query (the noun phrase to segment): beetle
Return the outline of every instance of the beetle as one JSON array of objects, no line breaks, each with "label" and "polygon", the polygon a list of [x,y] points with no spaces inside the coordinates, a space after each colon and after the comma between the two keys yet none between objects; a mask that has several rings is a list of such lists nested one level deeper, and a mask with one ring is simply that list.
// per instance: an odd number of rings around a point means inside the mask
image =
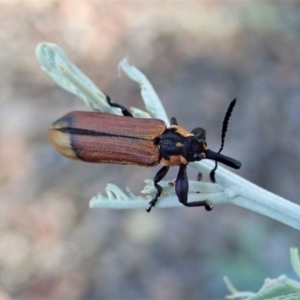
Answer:
[{"label": "beetle", "polygon": [[149,204],[148,213],[154,207],[163,190],[159,184],[172,166],[180,166],[175,185],[175,190],[179,201],[187,207],[204,206],[206,210],[210,210],[214,207],[205,200],[200,201],[188,202],[188,181],[186,170],[188,163],[205,159],[215,160],[216,164],[210,175],[211,180],[215,182],[214,175],[218,161],[232,168],[237,169],[241,168],[241,163],[235,159],[219,154],[223,148],[228,122],[236,100],[234,99],[230,104],[223,122],[222,137],[222,144],[219,152],[214,152],[207,147],[205,130],[201,128],[195,128],[190,132],[179,126],[176,119],[172,116],[169,128],[163,120],[147,118],[134,118],[126,108],[116,103],[112,103],[107,95],[107,101],[110,106],[120,108],[124,116],[113,115],[99,112],[88,112],[78,111],[70,112],[53,123],[49,130],[49,138],[52,144],[60,153],[69,158],[95,163],[109,163],[140,166],[145,167],[153,167],[160,163],[164,166],[158,171],[153,180],[156,192]]}]

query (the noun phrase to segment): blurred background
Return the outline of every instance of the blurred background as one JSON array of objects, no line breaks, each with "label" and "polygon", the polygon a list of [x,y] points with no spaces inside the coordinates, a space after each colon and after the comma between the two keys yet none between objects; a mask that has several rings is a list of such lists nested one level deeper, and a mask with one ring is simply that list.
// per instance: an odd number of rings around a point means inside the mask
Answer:
[{"label": "blurred background", "polygon": [[[201,208],[154,209],[149,215],[145,211],[89,210],[89,199],[99,192],[103,193],[107,183],[114,183],[125,189],[127,185],[137,194],[143,187],[143,178],[153,178],[160,167],[146,169],[128,166],[91,164],[68,160],[53,149],[47,138],[48,126],[67,112],[74,110],[87,110],[82,101],[58,87],[40,68],[35,56],[35,46],[42,41],[53,42],[62,47],[72,61],[118,104],[143,108],[139,87],[124,76],[118,79],[117,66],[120,60],[125,57],[145,74],[152,83],[164,105],[169,117],[176,116],[179,124],[188,129],[200,126],[206,127],[208,145],[215,150],[219,149],[222,121],[229,103],[234,97],[239,100],[230,121],[224,153],[241,161],[243,166],[237,173],[260,186],[299,204],[300,159],[300,3],[289,1],[229,2],[223,1],[55,1],[43,0],[11,1],[0,0],[0,265],[0,299],[223,299],[228,292],[222,279],[226,274],[240,290],[258,290],[266,277],[276,277],[284,273],[296,279],[289,262],[289,246],[300,246],[299,231],[248,210],[231,205],[218,205],[210,214]],[[177,167],[166,178],[173,179],[176,175]],[[188,177],[193,180],[197,175],[191,170]]]}]

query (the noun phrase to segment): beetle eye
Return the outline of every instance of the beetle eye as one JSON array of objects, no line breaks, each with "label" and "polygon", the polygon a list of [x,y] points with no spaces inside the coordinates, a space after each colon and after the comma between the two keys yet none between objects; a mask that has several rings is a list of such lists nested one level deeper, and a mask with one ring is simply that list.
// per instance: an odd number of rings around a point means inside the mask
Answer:
[{"label": "beetle eye", "polygon": [[203,140],[201,139],[205,140],[206,138],[206,133],[205,129],[201,128],[196,128],[194,129],[193,129],[191,133],[195,135],[194,136],[199,140]]}]

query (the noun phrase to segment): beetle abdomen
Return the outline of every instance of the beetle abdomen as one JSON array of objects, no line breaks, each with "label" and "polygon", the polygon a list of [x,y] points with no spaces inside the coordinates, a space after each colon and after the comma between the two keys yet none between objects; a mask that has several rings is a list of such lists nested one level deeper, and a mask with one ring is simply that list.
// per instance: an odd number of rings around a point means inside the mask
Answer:
[{"label": "beetle abdomen", "polygon": [[158,164],[160,159],[160,153],[155,141],[166,130],[166,125],[162,120],[152,119],[143,119],[106,114],[98,112],[71,112],[58,120],[49,128],[49,138],[54,147],[62,154],[70,158],[83,160],[88,162],[109,163],[145,166],[154,166]]}]

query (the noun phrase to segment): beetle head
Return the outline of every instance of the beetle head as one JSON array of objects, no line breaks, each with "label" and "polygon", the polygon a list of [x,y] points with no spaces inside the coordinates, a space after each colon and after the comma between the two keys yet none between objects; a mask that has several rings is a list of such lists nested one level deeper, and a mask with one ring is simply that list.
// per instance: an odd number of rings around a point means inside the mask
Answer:
[{"label": "beetle head", "polygon": [[191,149],[192,157],[190,161],[198,161],[202,159],[206,159],[215,160],[216,164],[215,168],[211,172],[210,176],[212,181],[215,182],[214,174],[217,167],[217,162],[220,162],[226,165],[235,169],[239,169],[241,166],[240,162],[232,158],[220,154],[224,146],[224,141],[229,119],[236,101],[234,99],[230,104],[224,119],[223,123],[221,143],[220,151],[215,152],[207,148],[206,137],[206,133],[205,129],[201,128],[197,128],[193,129],[191,133],[195,136],[191,144]]}]

